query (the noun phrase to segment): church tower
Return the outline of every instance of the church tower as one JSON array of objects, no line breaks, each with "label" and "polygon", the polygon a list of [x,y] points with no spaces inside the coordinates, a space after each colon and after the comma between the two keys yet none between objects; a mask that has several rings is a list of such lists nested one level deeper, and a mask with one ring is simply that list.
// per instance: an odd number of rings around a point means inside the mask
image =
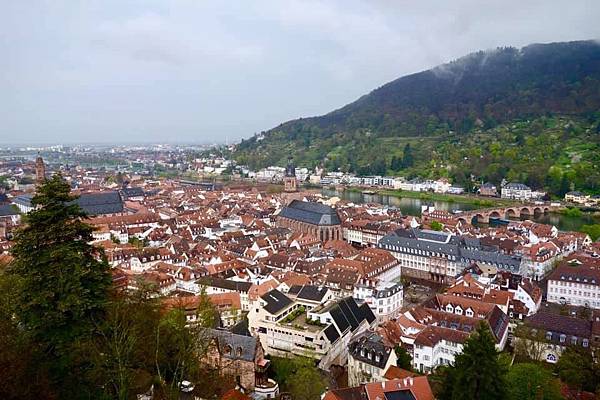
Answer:
[{"label": "church tower", "polygon": [[38,185],[43,183],[45,181],[46,175],[45,166],[44,162],[42,158],[38,153],[35,164],[36,174],[36,182]]},{"label": "church tower", "polygon": [[292,157],[288,157],[288,163],[286,168],[284,180],[285,192],[297,192],[297,183],[295,171],[295,167],[293,164]]}]

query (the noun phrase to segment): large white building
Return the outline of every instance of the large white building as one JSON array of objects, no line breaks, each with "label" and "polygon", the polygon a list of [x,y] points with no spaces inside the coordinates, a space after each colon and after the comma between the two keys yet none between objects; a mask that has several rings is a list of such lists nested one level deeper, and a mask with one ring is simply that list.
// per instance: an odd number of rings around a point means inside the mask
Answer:
[{"label": "large white building", "polygon": [[462,353],[463,346],[470,333],[445,327],[433,326],[428,326],[417,335],[414,342],[413,351],[413,368],[421,372],[431,372],[438,366],[454,364],[456,354]]},{"label": "large white building", "polygon": [[368,305],[364,304],[359,307],[353,298],[349,297],[336,301],[331,301],[307,311],[305,306],[299,301],[293,300],[275,288],[252,303],[248,317],[250,333],[259,337],[266,354],[281,356],[299,355],[320,359],[319,367],[327,371],[332,364],[344,365],[347,358],[347,346],[352,338],[368,329],[376,320]]},{"label": "large white building", "polygon": [[579,306],[585,306],[593,308],[600,309],[600,257],[596,257],[583,253],[579,253],[571,256],[561,262],[551,273],[548,278],[548,286],[547,298],[548,302],[563,304],[569,304]]},{"label": "large white building", "polygon": [[395,318],[399,315],[403,305],[403,287],[401,283],[386,281],[373,281],[365,279],[354,285],[354,292],[353,297],[358,300],[366,302],[379,321],[381,322]]},{"label": "large white building", "polygon": [[379,243],[379,247],[389,251],[394,257],[400,261],[403,275],[444,283],[452,283],[462,272],[467,267],[474,263],[481,265],[488,265],[498,269],[518,273],[521,267],[521,257],[504,254],[497,250],[490,249],[482,245],[479,239],[475,238],[458,236],[443,232],[414,229],[399,229],[383,237]]},{"label": "large white building", "polygon": [[521,183],[509,183],[502,187],[501,192],[501,198],[511,199],[518,200],[530,200],[534,197],[531,188]]}]

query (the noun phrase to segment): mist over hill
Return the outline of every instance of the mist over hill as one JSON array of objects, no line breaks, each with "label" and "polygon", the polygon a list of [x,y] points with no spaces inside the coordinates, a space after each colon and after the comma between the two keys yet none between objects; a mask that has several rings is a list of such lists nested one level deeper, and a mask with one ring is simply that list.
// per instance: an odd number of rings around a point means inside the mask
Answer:
[{"label": "mist over hill", "polygon": [[[299,164],[310,166],[323,165],[329,170],[414,176],[449,176],[459,183],[468,184],[471,179],[496,181],[504,177],[557,191],[558,184],[552,180],[566,178],[570,186],[594,192],[599,191],[598,184],[578,175],[584,173],[599,178],[598,144],[600,112],[600,43],[593,41],[572,42],[530,45],[520,49],[509,47],[477,52],[431,69],[402,77],[380,87],[352,103],[322,116],[292,120],[241,142],[233,155],[238,161],[256,167],[284,163],[288,155],[293,155]],[[535,154],[541,147],[547,154]]]}]

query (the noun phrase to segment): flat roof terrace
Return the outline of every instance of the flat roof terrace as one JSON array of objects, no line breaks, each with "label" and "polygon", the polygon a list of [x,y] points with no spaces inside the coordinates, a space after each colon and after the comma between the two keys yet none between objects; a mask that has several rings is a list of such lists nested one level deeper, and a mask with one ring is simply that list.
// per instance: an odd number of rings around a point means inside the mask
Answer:
[{"label": "flat roof terrace", "polygon": [[[314,333],[318,332],[324,329],[327,326],[317,321],[311,321],[308,317],[306,311],[301,309],[297,309],[284,318],[278,322],[278,324],[288,328],[291,328],[302,331],[306,331]],[[301,311],[303,312],[296,312]]]}]

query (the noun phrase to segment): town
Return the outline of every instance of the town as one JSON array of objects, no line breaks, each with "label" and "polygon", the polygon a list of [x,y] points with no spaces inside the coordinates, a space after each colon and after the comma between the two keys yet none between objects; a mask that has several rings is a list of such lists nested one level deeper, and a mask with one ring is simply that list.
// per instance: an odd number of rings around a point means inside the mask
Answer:
[{"label": "town", "polygon": [[[296,168],[291,157],[286,167],[273,167],[253,172],[226,159],[191,157],[184,150],[159,148],[158,154],[139,149],[111,151],[115,168],[97,167],[88,153],[58,148],[50,151],[50,164],[42,157],[10,157],[0,162],[3,188],[0,197],[0,265],[11,265],[13,240],[30,213],[38,210],[34,200],[38,187],[57,174],[67,182],[94,230],[92,245],[102,249],[110,268],[113,288],[128,293],[150,288],[165,310],[180,309],[190,327],[198,323],[198,308],[205,296],[218,313],[218,322],[204,333],[211,346],[199,363],[225,378],[218,394],[223,399],[251,399],[291,398],[290,389],[279,381],[282,359],[310,359],[324,385],[315,385],[324,400],[409,398],[419,400],[435,398],[432,380],[439,366],[451,366],[479,325],[490,329],[496,349],[514,359],[557,364],[563,354],[576,347],[591,353],[600,347],[600,242],[586,233],[560,230],[555,226],[532,221],[529,217],[558,211],[565,206],[519,183],[508,183],[497,189],[493,184],[482,184],[479,195],[514,201],[504,205],[454,213],[423,204],[420,215],[404,215],[400,210],[379,204],[355,203],[324,195],[310,185],[348,185],[374,188],[386,187],[408,191],[460,194],[465,190],[445,180],[406,180],[384,177],[361,177]],[[570,191],[563,201],[592,207],[598,204],[598,198]],[[189,380],[180,383],[181,393],[203,398],[202,388]],[[211,179],[226,172],[240,179]],[[582,390],[564,385],[563,395]],[[139,393],[138,399],[152,399],[151,392]],[[64,163],[65,155],[78,158]]]}]

